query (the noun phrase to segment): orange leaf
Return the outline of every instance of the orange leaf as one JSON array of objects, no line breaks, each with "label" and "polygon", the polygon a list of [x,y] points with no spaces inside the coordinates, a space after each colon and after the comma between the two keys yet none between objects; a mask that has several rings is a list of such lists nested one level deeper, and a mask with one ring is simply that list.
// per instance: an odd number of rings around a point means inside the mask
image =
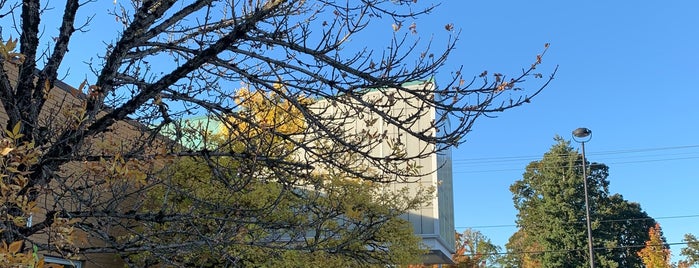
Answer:
[{"label": "orange leaf", "polygon": [[87,82],[87,80],[85,80],[79,85],[78,89],[81,93],[82,91],[85,86]]},{"label": "orange leaf", "polygon": [[10,254],[15,254],[19,252],[22,246],[23,242],[24,241],[19,240],[19,241],[12,242],[9,246],[8,250]]}]

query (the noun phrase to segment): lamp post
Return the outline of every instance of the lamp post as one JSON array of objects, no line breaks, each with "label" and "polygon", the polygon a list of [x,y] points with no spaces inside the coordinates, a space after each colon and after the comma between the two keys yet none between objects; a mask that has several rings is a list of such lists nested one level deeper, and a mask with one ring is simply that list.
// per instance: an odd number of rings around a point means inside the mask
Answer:
[{"label": "lamp post", "polygon": [[572,132],[573,136],[573,140],[581,144],[582,148],[582,160],[583,158],[582,166],[584,186],[585,203],[588,244],[589,253],[590,261],[590,267],[593,268],[595,267],[594,262],[594,254],[593,250],[590,215],[589,199],[588,190],[588,186],[586,170],[585,143],[585,142],[590,141],[592,133],[590,129],[584,128],[577,128]]}]

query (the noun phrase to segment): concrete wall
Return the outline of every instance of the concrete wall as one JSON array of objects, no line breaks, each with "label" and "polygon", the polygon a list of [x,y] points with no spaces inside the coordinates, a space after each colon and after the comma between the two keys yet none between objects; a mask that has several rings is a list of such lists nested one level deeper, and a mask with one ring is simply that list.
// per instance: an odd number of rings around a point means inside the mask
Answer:
[{"label": "concrete wall", "polygon": [[[452,162],[450,149],[438,153],[433,153],[426,157],[417,160],[418,165],[422,166],[421,174],[428,174],[415,178],[410,178],[405,182],[398,182],[391,185],[392,190],[407,187],[415,192],[420,187],[436,187],[436,193],[429,204],[402,216],[412,223],[415,233],[423,238],[423,243],[429,248],[431,253],[424,258],[425,263],[451,263],[451,256],[454,252],[455,242],[452,171]],[[344,126],[345,135],[361,137],[363,131],[382,133],[386,131],[389,139],[399,139],[405,148],[408,157],[418,155],[425,151],[434,151],[434,145],[407,134],[397,126],[368,111],[358,111],[349,107],[337,104],[332,104],[326,100],[321,100],[313,105],[312,109],[321,114],[325,114],[328,118],[339,117]],[[410,128],[417,131],[428,130],[432,131],[432,135],[437,135],[436,131],[430,130],[438,112],[433,108],[426,109],[419,100],[405,96],[397,96],[398,101],[389,107],[378,108],[397,118],[405,118],[418,114],[419,118]],[[386,100],[388,95],[401,93],[393,89],[371,90],[363,94],[362,98],[370,102]],[[373,147],[370,151],[371,156],[382,157],[391,154],[391,147],[389,141],[385,141],[379,146]],[[433,90],[434,85],[430,82],[420,82],[404,86],[415,89]],[[371,126],[366,123],[376,120]]]}]

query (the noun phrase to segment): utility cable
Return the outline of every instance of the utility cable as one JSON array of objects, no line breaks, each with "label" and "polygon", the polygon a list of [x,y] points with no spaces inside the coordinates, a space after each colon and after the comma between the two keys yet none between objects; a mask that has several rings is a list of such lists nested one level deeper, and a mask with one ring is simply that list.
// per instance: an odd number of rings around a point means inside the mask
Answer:
[{"label": "utility cable", "polygon": [[[581,251],[587,251],[587,248],[579,248],[575,249],[546,250],[523,251],[507,252],[500,252],[478,253],[471,253],[463,254],[463,256],[479,256],[502,255],[519,255],[530,254],[553,253],[563,253]],[[621,246],[611,247],[597,247],[593,248],[594,251],[607,250],[623,249],[634,248],[640,248],[648,246],[657,246],[668,247],[674,245],[682,245],[699,244],[699,241],[695,242],[678,242],[658,244],[646,244]]]},{"label": "utility cable", "polygon": [[[689,215],[681,215],[658,217],[632,218],[619,219],[601,220],[597,221],[601,223],[610,222],[635,221],[652,220],[672,219],[691,218],[698,218],[699,214],[693,214]],[[457,229],[474,229],[497,228],[502,228],[517,227],[517,224],[502,224],[500,225],[491,225],[469,226],[460,226],[454,227]],[[581,224],[586,222],[583,220],[581,221],[575,221],[563,222],[563,224]]]},{"label": "utility cable", "polygon": [[[594,162],[607,162],[608,165],[617,164],[628,164],[654,162],[684,160],[695,159],[699,158],[699,152],[694,151],[690,152],[683,152],[648,155],[640,155],[628,156],[628,154],[646,152],[666,151],[695,148],[699,148],[699,145],[687,145],[683,146],[661,147],[650,148],[630,149],[595,152],[591,152],[587,153],[587,157],[598,155],[599,156],[619,156],[599,160]],[[467,167],[470,169],[480,167],[486,167],[501,166],[505,165],[510,166],[514,164],[525,166],[530,162],[540,160],[542,156],[504,156],[500,157],[490,157],[476,158],[456,159],[452,160],[452,165],[461,167],[462,168]],[[472,173],[485,173],[507,171],[513,171],[522,170],[519,168],[505,169],[492,168],[494,169],[472,170],[462,170],[455,172],[455,174]],[[609,162],[608,159],[623,159],[629,161],[615,161]],[[669,156],[686,155],[683,157],[669,157]],[[654,157],[654,159],[638,159],[639,158],[647,158]],[[629,160],[629,158],[636,158],[637,160]]]},{"label": "utility cable", "polygon": [[[699,148],[699,145],[686,145],[682,146],[660,147],[651,148],[631,149],[614,150],[610,151],[587,152],[586,155],[588,156],[603,155],[612,155],[633,153],[655,151],[660,151],[675,150],[693,148]],[[512,161],[519,160],[540,159],[542,155],[530,155],[528,156],[503,156],[487,157],[471,158],[457,159],[452,162],[478,162],[482,161],[487,162],[491,162]]]},{"label": "utility cable", "polygon": [[[699,156],[692,156],[690,157],[667,158],[659,159],[637,160],[629,161],[609,162],[603,163],[598,161],[594,161],[593,164],[596,163],[603,164],[609,166],[611,165],[626,164],[643,163],[654,162],[675,161],[682,160],[699,159]],[[461,170],[452,173],[455,174],[459,174],[480,173],[490,173],[494,172],[515,171],[520,171],[525,168],[509,168],[507,169],[496,169],[474,170]],[[535,161],[537,160],[532,160]]]}]

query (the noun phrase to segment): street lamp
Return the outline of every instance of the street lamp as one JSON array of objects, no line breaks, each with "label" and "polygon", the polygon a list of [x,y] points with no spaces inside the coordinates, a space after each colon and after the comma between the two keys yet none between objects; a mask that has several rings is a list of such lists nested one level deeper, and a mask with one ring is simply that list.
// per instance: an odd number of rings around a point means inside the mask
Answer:
[{"label": "street lamp", "polygon": [[583,161],[582,165],[583,169],[584,193],[585,197],[586,221],[587,227],[588,243],[590,262],[590,267],[593,268],[595,267],[594,262],[594,256],[592,240],[590,214],[589,202],[588,187],[586,169],[585,142],[590,141],[592,133],[590,129],[584,128],[577,128],[572,132],[573,138],[576,142],[581,143],[582,149],[582,157]]}]

